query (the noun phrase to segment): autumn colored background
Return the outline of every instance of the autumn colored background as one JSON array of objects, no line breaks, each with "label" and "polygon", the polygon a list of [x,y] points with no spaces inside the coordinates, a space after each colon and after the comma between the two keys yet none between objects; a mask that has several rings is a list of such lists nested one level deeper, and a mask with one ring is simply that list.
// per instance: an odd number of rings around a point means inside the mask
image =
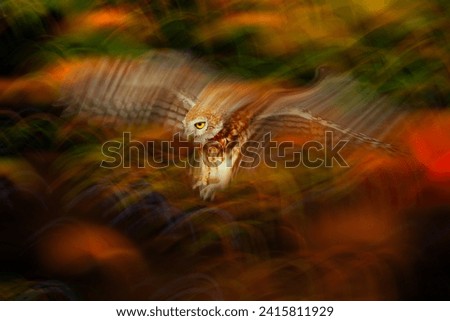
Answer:
[{"label": "autumn colored background", "polygon": [[[335,1],[254,0],[232,1],[217,0],[173,1],[2,0],[0,6],[0,299],[9,300],[45,299],[102,300],[108,299],[175,300],[231,299],[236,300],[362,300],[450,300],[450,107],[450,4],[447,0]],[[62,79],[86,60],[106,56],[136,57],[158,48],[173,48],[200,57],[221,71],[246,79],[261,79],[278,85],[301,86],[310,83],[318,67],[326,64],[339,71],[348,71],[375,93],[386,96],[407,114],[397,126],[396,139],[410,156],[398,158],[364,150],[353,157],[365,160],[346,175],[333,169],[261,169],[243,174],[213,202],[202,202],[190,187],[186,171],[178,168],[100,169],[100,144],[120,135],[120,131],[73,119],[60,118],[61,106],[55,105]],[[146,139],[159,138],[159,131],[151,126],[135,135]]]}]

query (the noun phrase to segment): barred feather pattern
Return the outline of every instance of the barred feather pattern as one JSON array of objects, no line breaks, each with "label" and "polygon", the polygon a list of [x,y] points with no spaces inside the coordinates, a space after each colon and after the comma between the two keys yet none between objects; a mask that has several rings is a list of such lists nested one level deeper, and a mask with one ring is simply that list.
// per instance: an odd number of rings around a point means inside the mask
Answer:
[{"label": "barred feather pattern", "polygon": [[190,106],[179,97],[181,92],[187,97],[194,97],[216,76],[211,68],[187,55],[171,51],[157,51],[138,59],[114,58],[105,58],[88,62],[75,73],[69,76],[62,89],[62,94],[58,104],[69,106],[65,110],[63,116],[83,115],[104,117],[105,122],[135,124],[145,125],[153,122],[178,130],[183,129],[181,124]]}]

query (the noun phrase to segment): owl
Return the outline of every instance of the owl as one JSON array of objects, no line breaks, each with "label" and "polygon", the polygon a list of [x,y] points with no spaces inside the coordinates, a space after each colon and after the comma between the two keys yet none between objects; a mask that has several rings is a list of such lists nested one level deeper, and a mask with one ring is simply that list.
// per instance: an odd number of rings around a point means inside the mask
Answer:
[{"label": "owl", "polygon": [[[94,117],[101,120],[106,127],[117,123],[146,126],[155,122],[174,134],[179,133],[188,141],[194,142],[196,147],[196,161],[191,163],[190,173],[193,188],[198,190],[202,199],[213,199],[217,191],[225,189],[241,167],[255,165],[255,159],[249,160],[249,154],[263,156],[267,151],[264,144],[268,142],[266,138],[276,139],[285,135],[313,139],[332,132],[338,140],[395,153],[396,149],[391,145],[380,141],[399,117],[395,109],[383,98],[374,96],[373,92],[362,86],[348,74],[319,75],[310,85],[300,88],[282,88],[266,82],[249,81],[223,74],[204,62],[186,54],[168,50],[152,52],[143,57],[136,59],[104,58],[89,62],[77,69],[67,79],[62,87],[59,103],[65,107],[63,115],[67,117]],[[253,149],[243,149],[244,145]]]}]

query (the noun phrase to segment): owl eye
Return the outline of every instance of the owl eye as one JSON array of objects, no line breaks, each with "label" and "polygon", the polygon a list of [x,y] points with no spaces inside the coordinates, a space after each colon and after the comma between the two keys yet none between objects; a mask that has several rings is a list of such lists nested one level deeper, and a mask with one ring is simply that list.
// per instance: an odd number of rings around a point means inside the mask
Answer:
[{"label": "owl eye", "polygon": [[203,129],[205,127],[206,123],[207,122],[202,121],[204,122],[198,122],[193,125],[198,129]]}]

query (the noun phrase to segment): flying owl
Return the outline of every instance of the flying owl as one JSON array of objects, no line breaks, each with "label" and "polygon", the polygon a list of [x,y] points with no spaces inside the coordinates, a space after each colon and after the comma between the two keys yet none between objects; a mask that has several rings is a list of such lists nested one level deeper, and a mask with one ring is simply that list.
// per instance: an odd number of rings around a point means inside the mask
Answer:
[{"label": "flying owl", "polygon": [[197,153],[200,160],[190,170],[194,188],[198,188],[202,199],[212,199],[217,191],[226,188],[243,163],[250,164],[241,148],[249,142],[256,143],[255,154],[266,153],[263,142],[267,135],[274,139],[287,135],[313,139],[317,137],[323,138],[325,132],[333,132],[338,139],[372,148],[379,148],[388,152],[395,152],[395,147],[380,140],[394,125],[397,118],[395,109],[383,98],[377,97],[369,90],[364,88],[348,74],[337,74],[324,77],[303,88],[279,88],[267,83],[239,79],[221,73],[207,64],[186,54],[172,51],[156,51],[137,59],[103,58],[87,63],[69,76],[62,87],[59,103],[65,106],[64,116],[91,117],[103,119],[105,126],[120,123],[135,125],[157,124],[198,144]]}]

